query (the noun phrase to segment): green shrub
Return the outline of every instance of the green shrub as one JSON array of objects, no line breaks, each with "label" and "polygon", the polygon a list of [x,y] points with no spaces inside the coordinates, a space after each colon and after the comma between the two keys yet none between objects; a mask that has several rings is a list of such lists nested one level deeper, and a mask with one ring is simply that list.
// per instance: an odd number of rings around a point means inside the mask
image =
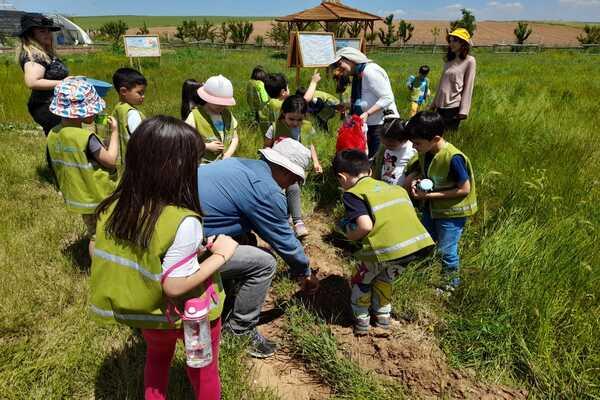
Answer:
[{"label": "green shrub", "polygon": [[393,21],[394,14],[391,14],[385,18],[384,21],[386,27],[385,31],[383,28],[379,28],[379,32],[378,35],[380,40],[382,44],[389,47],[394,43],[399,40],[399,36],[395,29]]},{"label": "green shrub", "polygon": [[460,10],[462,15],[460,19],[450,22],[450,32],[458,28],[463,28],[467,30],[472,37],[476,30],[476,19],[471,10],[464,8]]},{"label": "green shrub", "polygon": [[585,25],[583,31],[584,35],[579,35],[577,39],[582,44],[600,44],[600,25]]},{"label": "green shrub", "polygon": [[275,23],[271,23],[271,30],[266,33],[266,37],[270,39],[275,45],[287,46],[290,40],[290,38],[287,24],[280,22]]},{"label": "green shrub", "polygon": [[231,40],[235,43],[247,43],[254,29],[253,23],[249,22],[228,22],[228,27],[230,34]]},{"label": "green shrub", "polygon": [[105,23],[99,28],[100,34],[110,39],[113,43],[117,43],[121,38],[126,33],[128,29],[128,25],[122,20],[112,21]]}]

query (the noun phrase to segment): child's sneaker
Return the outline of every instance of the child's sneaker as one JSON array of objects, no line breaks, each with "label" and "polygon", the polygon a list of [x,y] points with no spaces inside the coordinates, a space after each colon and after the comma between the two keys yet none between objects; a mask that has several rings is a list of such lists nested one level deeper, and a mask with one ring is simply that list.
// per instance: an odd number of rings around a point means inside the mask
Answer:
[{"label": "child's sneaker", "polygon": [[390,315],[386,314],[382,314],[380,315],[376,315],[375,318],[375,326],[381,329],[385,329],[386,330],[390,329],[390,325],[391,319]]},{"label": "child's sneaker", "polygon": [[364,318],[355,318],[354,331],[354,335],[359,336],[364,336],[368,334],[370,326],[370,319],[371,318],[368,317]]},{"label": "child's sneaker", "polygon": [[294,225],[294,229],[296,236],[300,239],[305,237],[308,236],[308,230],[302,220],[298,220]]}]

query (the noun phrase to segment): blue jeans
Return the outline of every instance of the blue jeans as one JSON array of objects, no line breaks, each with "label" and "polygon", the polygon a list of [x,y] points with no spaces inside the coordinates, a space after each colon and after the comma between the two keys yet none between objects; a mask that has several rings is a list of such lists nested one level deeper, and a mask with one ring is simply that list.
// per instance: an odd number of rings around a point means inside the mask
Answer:
[{"label": "blue jeans", "polygon": [[437,251],[440,255],[442,260],[442,271],[445,275],[449,275],[452,281],[458,278],[460,259],[458,253],[458,243],[463,232],[467,217],[436,219],[432,219],[429,212],[423,212],[423,224],[430,234],[437,245]]}]

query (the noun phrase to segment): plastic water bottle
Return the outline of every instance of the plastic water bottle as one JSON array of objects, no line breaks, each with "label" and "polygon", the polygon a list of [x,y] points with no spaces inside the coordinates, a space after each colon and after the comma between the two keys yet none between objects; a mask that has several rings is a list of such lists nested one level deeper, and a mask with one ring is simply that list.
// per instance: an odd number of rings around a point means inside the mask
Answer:
[{"label": "plastic water bottle", "polygon": [[184,338],[187,366],[194,368],[201,368],[206,366],[212,362],[212,347],[210,323],[208,319],[208,304],[201,299],[196,298],[188,300],[185,304],[185,308],[183,321],[184,331]]},{"label": "plastic water bottle", "polygon": [[423,179],[418,182],[418,188],[422,191],[427,192],[432,191],[434,186],[433,182],[429,179]]}]

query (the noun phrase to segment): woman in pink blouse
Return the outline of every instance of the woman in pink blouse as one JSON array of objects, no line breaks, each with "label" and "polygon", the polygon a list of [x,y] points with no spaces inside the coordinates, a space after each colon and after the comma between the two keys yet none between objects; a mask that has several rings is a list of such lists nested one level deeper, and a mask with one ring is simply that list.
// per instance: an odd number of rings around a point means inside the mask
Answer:
[{"label": "woman in pink blouse", "polygon": [[461,120],[466,119],[469,115],[476,72],[476,61],[474,57],[469,54],[471,46],[471,37],[468,31],[462,28],[458,28],[448,35],[448,51],[445,58],[446,62],[443,71],[432,106],[443,118],[447,129],[453,130],[457,130]]}]

